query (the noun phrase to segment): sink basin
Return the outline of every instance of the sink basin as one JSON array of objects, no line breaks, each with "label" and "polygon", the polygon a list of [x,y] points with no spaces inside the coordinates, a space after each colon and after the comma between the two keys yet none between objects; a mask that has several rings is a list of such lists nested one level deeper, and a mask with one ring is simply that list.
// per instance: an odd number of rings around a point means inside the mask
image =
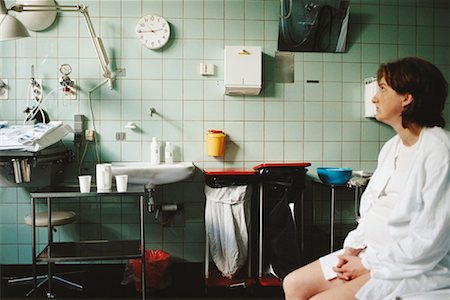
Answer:
[{"label": "sink basin", "polygon": [[193,174],[195,167],[192,162],[183,162],[171,164],[163,164],[153,165],[148,162],[112,162],[112,172],[113,176],[118,175],[128,175],[128,183],[133,184],[142,184],[152,186],[173,183],[189,178]]}]

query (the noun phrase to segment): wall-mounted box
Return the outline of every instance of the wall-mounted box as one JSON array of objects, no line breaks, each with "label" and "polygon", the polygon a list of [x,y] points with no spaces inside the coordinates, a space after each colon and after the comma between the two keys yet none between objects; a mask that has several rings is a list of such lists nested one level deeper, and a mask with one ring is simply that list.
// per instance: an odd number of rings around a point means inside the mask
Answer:
[{"label": "wall-mounted box", "polygon": [[378,85],[377,78],[373,77],[369,77],[371,78],[366,78],[363,82],[364,107],[364,117],[369,118],[375,118],[376,114],[376,106],[372,101],[373,98],[376,94],[378,89]]},{"label": "wall-mounted box", "polygon": [[224,82],[225,94],[230,95],[257,95],[261,92],[262,86],[262,56],[261,47],[257,46],[225,46],[224,61]]}]

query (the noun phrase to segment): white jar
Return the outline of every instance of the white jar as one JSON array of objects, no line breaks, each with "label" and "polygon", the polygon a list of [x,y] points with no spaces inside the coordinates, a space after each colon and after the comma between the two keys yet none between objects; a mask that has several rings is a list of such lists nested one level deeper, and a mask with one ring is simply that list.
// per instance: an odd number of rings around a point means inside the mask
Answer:
[{"label": "white jar", "polygon": [[152,138],[151,149],[151,155],[150,160],[152,165],[155,165],[160,164],[160,147],[159,142],[158,142],[156,137],[154,137]]},{"label": "white jar", "polygon": [[173,164],[173,149],[172,144],[168,141],[167,140],[165,147],[165,163],[168,164]]}]

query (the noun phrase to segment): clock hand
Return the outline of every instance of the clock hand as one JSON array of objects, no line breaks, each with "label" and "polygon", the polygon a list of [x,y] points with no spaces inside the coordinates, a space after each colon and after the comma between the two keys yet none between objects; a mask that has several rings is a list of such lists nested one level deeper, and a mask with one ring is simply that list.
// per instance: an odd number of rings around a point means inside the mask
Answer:
[{"label": "clock hand", "polygon": [[154,32],[164,30],[161,28],[159,29],[155,29],[143,30],[139,30],[138,33],[150,32]]}]

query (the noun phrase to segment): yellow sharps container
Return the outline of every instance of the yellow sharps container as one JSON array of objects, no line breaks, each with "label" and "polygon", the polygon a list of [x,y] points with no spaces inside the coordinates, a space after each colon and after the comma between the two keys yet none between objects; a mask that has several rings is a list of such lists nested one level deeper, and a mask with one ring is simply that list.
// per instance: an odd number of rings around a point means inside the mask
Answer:
[{"label": "yellow sharps container", "polygon": [[208,156],[223,156],[224,152],[224,147],[226,134],[221,130],[208,130],[206,139],[207,141],[207,152]]}]

